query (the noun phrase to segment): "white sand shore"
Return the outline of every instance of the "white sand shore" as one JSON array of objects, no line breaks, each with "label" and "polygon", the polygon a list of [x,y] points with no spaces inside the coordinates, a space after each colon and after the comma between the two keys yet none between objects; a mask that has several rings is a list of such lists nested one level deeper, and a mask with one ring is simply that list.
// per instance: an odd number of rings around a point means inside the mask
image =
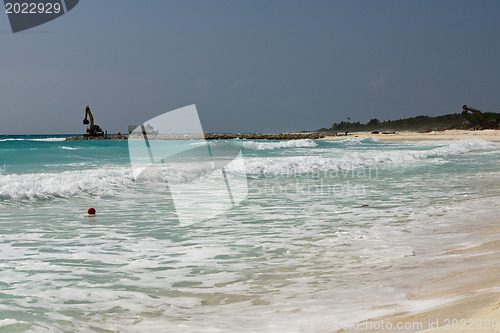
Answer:
[{"label": "white sand shore", "polygon": [[475,265],[472,269],[447,275],[435,283],[431,284],[430,289],[423,286],[422,291],[419,295],[412,295],[416,298],[439,297],[457,297],[456,301],[444,305],[438,308],[419,314],[397,318],[392,318],[391,321],[406,322],[420,322],[424,323],[422,332],[442,333],[447,332],[500,332],[500,268],[497,263],[500,250],[500,239],[475,247],[463,250],[451,251],[445,254],[454,255],[458,252],[474,254],[473,260],[484,263],[484,265]]},{"label": "white sand shore", "polygon": [[[396,332],[400,333],[407,332],[443,333],[472,332],[500,332],[500,267],[497,263],[500,253],[500,240],[485,243],[480,246],[465,249],[448,251],[445,255],[452,256],[461,253],[465,253],[473,255],[466,260],[474,260],[471,270],[457,271],[442,277],[437,276],[430,280],[423,278],[417,293],[408,295],[410,299],[416,300],[420,299],[449,298],[450,302],[424,312],[408,314],[404,312],[389,316],[369,319],[369,324],[363,323],[359,329],[345,329],[337,332],[345,333],[350,332],[364,333],[369,332]],[[498,232],[499,227],[493,227],[492,230],[482,230],[486,232]],[[382,324],[383,328],[378,329]]]},{"label": "white sand shore", "polygon": [[348,135],[330,136],[325,137],[324,140],[352,138],[362,139],[367,138],[375,138],[381,141],[414,141],[437,140],[454,140],[477,139],[481,139],[491,141],[500,142],[500,130],[483,130],[479,131],[463,130],[448,130],[444,131],[433,131],[428,133],[410,132],[397,132],[394,134],[372,134],[369,132],[356,132],[348,133]]},{"label": "white sand shore", "polygon": [[[479,246],[457,251],[450,251],[450,256],[459,252],[464,252],[477,255],[476,260],[484,263],[484,265],[461,273],[448,276],[443,279],[444,285],[448,285],[447,291],[463,297],[460,301],[445,306],[438,310],[439,314],[442,318],[449,318],[449,322],[440,321],[440,328],[432,327],[430,330],[428,326],[425,332],[439,333],[448,332],[500,332],[500,268],[498,264],[498,257],[500,253],[500,240],[495,240]],[[494,226],[480,231],[483,233],[492,233],[497,234],[500,226]],[[432,315],[431,311],[426,315]],[[453,318],[457,321],[452,322]]]}]

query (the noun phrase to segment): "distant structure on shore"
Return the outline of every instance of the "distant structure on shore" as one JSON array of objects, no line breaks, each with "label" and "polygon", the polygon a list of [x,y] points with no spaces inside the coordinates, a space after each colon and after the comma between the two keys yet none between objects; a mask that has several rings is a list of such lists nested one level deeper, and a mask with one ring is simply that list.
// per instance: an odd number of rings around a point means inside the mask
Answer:
[{"label": "distant structure on shore", "polygon": [[135,129],[136,128],[139,126],[135,125],[128,125],[128,132],[129,134],[133,132]]},{"label": "distant structure on shore", "polygon": [[[158,135],[160,134],[159,131],[154,129],[154,127],[149,124],[146,124],[142,130],[146,132],[151,134]],[[128,125],[128,130],[129,136],[138,126],[136,125]]]},{"label": "distant structure on shore", "polygon": [[486,119],[484,114],[481,111],[474,108],[463,105],[462,117],[464,118],[463,125],[465,127],[477,130],[484,129],[492,129],[499,128],[499,119],[497,118],[494,120]]}]

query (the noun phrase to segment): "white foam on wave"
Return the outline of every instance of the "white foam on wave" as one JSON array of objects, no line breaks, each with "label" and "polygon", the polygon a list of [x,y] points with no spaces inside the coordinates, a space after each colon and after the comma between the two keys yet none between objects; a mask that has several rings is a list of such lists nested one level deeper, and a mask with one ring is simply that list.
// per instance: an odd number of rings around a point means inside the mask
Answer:
[{"label": "white foam on wave", "polygon": [[53,137],[49,138],[38,138],[34,139],[26,138],[12,138],[0,139],[0,142],[15,141],[27,141],[46,142],[61,142],[67,140],[64,138],[56,137]]},{"label": "white foam on wave", "polygon": [[61,149],[68,150],[77,150],[80,148],[72,147],[62,146]]},{"label": "white foam on wave", "polygon": [[59,142],[67,140],[64,138],[60,138],[54,137],[52,138],[47,138],[31,139],[27,139],[27,141],[31,141],[46,142]]},{"label": "white foam on wave", "polygon": [[[131,168],[127,166],[103,167],[95,169],[73,170],[52,173],[4,174],[0,167],[0,200],[18,201],[23,200],[40,200],[58,198],[83,197],[109,195],[121,193],[134,187],[135,182]],[[156,165],[147,169],[138,179],[139,183],[146,183],[146,187],[154,188],[158,184],[174,184],[189,183],[199,179],[208,186],[223,177],[221,170],[208,168],[206,166],[193,163],[182,163],[177,166],[169,167],[162,165]],[[233,170],[230,175],[239,175],[239,170]],[[71,165],[79,166],[86,165],[79,163]],[[243,168],[241,176],[245,175]],[[49,167],[58,165],[45,165]]]},{"label": "white foam on wave", "polygon": [[310,139],[303,139],[301,140],[295,140],[272,142],[248,141],[243,141],[238,143],[245,149],[252,150],[269,150],[285,148],[300,148],[315,147],[319,145]]},{"label": "white foam on wave", "polygon": [[381,164],[396,163],[401,163],[411,161],[423,160],[434,157],[441,157],[455,155],[477,150],[491,149],[497,146],[490,142],[482,140],[465,140],[463,141],[456,141],[433,149],[391,150],[377,150],[347,151],[342,157],[336,158],[321,156],[292,156],[286,157],[246,158],[246,170],[248,175],[283,175],[298,174],[312,172],[321,172],[341,170],[349,170],[354,168],[376,166]]},{"label": "white foam on wave", "polygon": [[24,322],[13,319],[2,319],[4,320],[0,320],[0,327],[5,326],[9,326],[11,325],[24,323]]},{"label": "white foam on wave", "polygon": [[355,138],[344,138],[346,139],[332,140],[326,140],[326,142],[335,143],[341,143],[345,145],[358,145],[366,143],[372,143],[379,142],[379,140],[375,138],[353,139]]},{"label": "white foam on wave", "polygon": [[0,175],[0,199],[7,200],[24,200],[45,199],[61,197],[69,197],[99,195],[109,194],[122,188],[131,183],[131,170],[128,168],[116,168],[105,168],[90,170],[66,171],[58,173],[6,174],[8,175]]},{"label": "white foam on wave", "polygon": [[0,139],[0,142],[17,141],[25,141],[25,139],[17,138],[8,138],[6,139]]}]

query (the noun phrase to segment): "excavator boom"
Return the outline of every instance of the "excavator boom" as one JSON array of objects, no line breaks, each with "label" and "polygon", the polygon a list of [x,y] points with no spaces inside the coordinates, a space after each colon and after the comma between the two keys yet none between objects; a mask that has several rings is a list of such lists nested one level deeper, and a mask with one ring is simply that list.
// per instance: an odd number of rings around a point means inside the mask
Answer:
[{"label": "excavator boom", "polygon": [[[85,112],[85,117],[83,121],[83,124],[86,125],[90,124],[91,125],[90,128],[93,128],[94,126],[94,119],[89,107],[87,104]],[[90,121],[87,119],[88,117],[90,120]]]},{"label": "excavator boom", "polygon": [[471,107],[466,106],[468,105],[463,105],[463,108],[462,115],[464,119],[464,126],[484,129],[485,128],[493,128],[490,126],[495,126],[493,123],[493,125],[489,123],[485,120],[484,114],[479,110]]},{"label": "excavator boom", "polygon": [[88,135],[93,136],[101,136],[103,135],[103,131],[99,126],[94,123],[94,118],[92,113],[90,110],[89,105],[87,105],[85,111],[85,117],[83,121],[84,126],[85,125],[90,125],[88,129],[87,130]]}]

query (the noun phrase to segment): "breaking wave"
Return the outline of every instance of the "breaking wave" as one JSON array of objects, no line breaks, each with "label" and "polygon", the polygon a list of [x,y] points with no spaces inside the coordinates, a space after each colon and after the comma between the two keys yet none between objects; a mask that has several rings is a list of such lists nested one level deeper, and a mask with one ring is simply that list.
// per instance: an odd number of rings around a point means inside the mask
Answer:
[{"label": "breaking wave", "polygon": [[375,166],[383,164],[394,164],[422,160],[429,158],[449,156],[465,153],[470,151],[495,148],[495,144],[487,141],[479,140],[468,140],[449,143],[447,145],[431,149],[416,149],[384,151],[380,150],[350,151],[338,158],[319,156],[294,156],[284,157],[250,158],[246,158],[246,171],[248,175],[284,175],[342,170],[347,170],[362,167],[366,167]]},{"label": "breaking wave", "polygon": [[56,137],[52,137],[48,138],[32,138],[34,139],[28,138],[10,138],[0,139],[0,142],[17,141],[26,141],[45,142],[61,142],[66,140],[66,138]]},{"label": "breaking wave", "polygon": [[40,173],[0,175],[0,200],[24,200],[43,199],[110,194],[126,187],[126,185],[132,183],[131,169],[127,168],[105,168],[92,170],[67,171],[58,173]]},{"label": "breaking wave", "polygon": [[279,141],[275,142],[247,141],[238,142],[244,149],[253,150],[269,150],[285,148],[297,148],[316,147],[319,145],[311,139],[303,139],[301,140]]}]

